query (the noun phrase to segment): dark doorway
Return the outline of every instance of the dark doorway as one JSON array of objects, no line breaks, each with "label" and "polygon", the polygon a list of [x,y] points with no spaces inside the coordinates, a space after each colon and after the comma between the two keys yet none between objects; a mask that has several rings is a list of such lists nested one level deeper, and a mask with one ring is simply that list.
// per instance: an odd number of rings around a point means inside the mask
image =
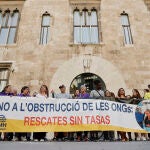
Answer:
[{"label": "dark doorway", "polygon": [[89,92],[94,89],[95,89],[94,82],[94,80],[100,80],[102,85],[102,90],[106,90],[106,86],[104,82],[100,77],[95,74],[91,73],[84,73],[82,74],[81,74],[75,77],[72,82],[70,86],[70,93],[72,94],[74,93],[76,89],[80,89],[81,84],[82,85],[86,85],[87,89],[87,92]]}]

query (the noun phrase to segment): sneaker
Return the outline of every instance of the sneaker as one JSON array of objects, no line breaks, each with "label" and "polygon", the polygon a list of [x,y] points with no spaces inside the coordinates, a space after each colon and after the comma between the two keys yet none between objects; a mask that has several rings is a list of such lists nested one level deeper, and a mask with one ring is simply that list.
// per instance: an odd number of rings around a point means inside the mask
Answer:
[{"label": "sneaker", "polygon": [[129,141],[132,141],[132,138],[129,138]]},{"label": "sneaker", "polygon": [[66,141],[68,140],[68,137],[62,137],[64,138],[61,140]]},{"label": "sneaker", "polygon": [[46,138],[44,138],[44,141],[48,141],[48,139]]},{"label": "sneaker", "polygon": [[74,141],[74,138],[72,137],[68,140],[73,141]]},{"label": "sneaker", "polygon": [[28,137],[27,136],[27,141],[31,141],[32,140]]},{"label": "sneaker", "polygon": [[44,142],[44,139],[41,139],[40,142]]},{"label": "sneaker", "polygon": [[77,137],[77,140],[75,141],[80,142],[81,141],[81,137]]},{"label": "sneaker", "polygon": [[129,139],[128,138],[124,138],[120,141],[125,142],[129,141]]},{"label": "sneaker", "polygon": [[21,137],[21,141],[27,141],[27,139],[25,137]]},{"label": "sneaker", "polygon": [[135,139],[138,141],[140,141],[141,140],[139,136]]},{"label": "sneaker", "polygon": [[58,138],[55,137],[51,140],[54,141],[58,141]]},{"label": "sneaker", "polygon": [[16,137],[12,140],[15,141],[19,141],[17,137]]},{"label": "sneaker", "polygon": [[38,142],[38,139],[35,139],[32,141],[37,142]]},{"label": "sneaker", "polygon": [[84,141],[88,141],[90,140],[86,137],[85,136]]},{"label": "sneaker", "polygon": [[146,141],[146,139],[143,135],[141,138],[142,141]]},{"label": "sneaker", "polygon": [[112,142],[116,140],[114,138],[110,138],[109,141]]}]

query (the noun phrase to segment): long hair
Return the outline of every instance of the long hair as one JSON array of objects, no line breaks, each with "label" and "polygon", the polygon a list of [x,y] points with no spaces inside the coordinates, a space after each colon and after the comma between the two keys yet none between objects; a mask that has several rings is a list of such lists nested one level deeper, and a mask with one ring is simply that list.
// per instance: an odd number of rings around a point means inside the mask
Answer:
[{"label": "long hair", "polygon": [[23,93],[25,89],[29,89],[29,87],[27,86],[23,86],[21,90],[21,93]]},{"label": "long hair", "polygon": [[[118,97],[120,97],[121,96],[120,91],[125,89],[121,88],[118,90]],[[124,95],[125,97],[125,92]]]},{"label": "long hair", "polygon": [[6,92],[7,88],[11,86],[12,85],[9,85],[5,86],[1,92],[3,93]]},{"label": "long hair", "polygon": [[46,91],[45,92],[48,98],[49,96],[49,91],[47,86],[46,85],[42,85],[40,89],[41,91],[42,86],[45,87]]},{"label": "long hair", "polygon": [[136,96],[132,95],[132,98],[136,98],[141,99],[142,98],[138,90],[136,89],[134,89],[132,90],[136,92]]},{"label": "long hair", "polygon": [[149,89],[144,89],[145,92],[149,92]]},{"label": "long hair", "polygon": [[108,91],[110,95],[109,97],[112,97],[111,96],[111,92],[108,90],[107,89],[104,93],[105,97],[108,97],[106,94],[107,94]]}]

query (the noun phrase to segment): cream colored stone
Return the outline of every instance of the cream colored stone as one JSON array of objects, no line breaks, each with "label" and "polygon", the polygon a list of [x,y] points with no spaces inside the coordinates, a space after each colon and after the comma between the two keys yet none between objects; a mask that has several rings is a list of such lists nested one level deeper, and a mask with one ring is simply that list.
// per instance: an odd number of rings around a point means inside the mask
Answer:
[{"label": "cream colored stone", "polygon": [[[150,0],[83,0],[85,1],[77,0],[39,0],[13,1],[6,1],[0,1],[0,8],[3,10],[9,8],[12,10],[17,7],[21,12],[21,16],[17,38],[17,43],[10,46],[0,46],[0,61],[14,61],[15,63],[14,71],[10,75],[10,83],[20,88],[25,85],[29,85],[33,91],[38,89],[42,83],[47,84],[51,88],[57,90],[59,84],[64,83],[69,87],[73,79],[78,75],[84,72],[82,59],[85,55],[90,54],[92,61],[92,65],[89,72],[99,75],[104,81],[108,89],[112,90],[116,93],[119,87],[124,87],[128,92],[133,88],[141,89],[146,87],[150,80],[150,52],[150,29],[149,4]],[[98,12],[99,18],[99,34],[102,32],[101,44],[91,45],[73,45],[73,10],[77,5],[81,8],[87,7],[90,8],[95,7],[101,10]],[[122,29],[120,19],[120,14],[124,11],[129,14],[130,21],[134,44],[129,46],[124,46]],[[42,14],[46,12],[46,11],[50,13],[51,17],[50,30],[50,39],[48,45],[39,45],[40,34],[41,30],[41,24]]]}]

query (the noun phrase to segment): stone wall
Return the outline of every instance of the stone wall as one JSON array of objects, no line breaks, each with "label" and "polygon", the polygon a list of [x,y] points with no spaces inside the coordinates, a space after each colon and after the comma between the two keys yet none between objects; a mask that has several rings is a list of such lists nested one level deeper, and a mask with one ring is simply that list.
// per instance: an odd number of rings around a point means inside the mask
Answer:
[{"label": "stone wall", "polygon": [[[30,85],[33,91],[38,89],[41,84],[46,84],[50,87],[54,88],[54,83],[58,86],[59,83],[67,83],[65,82],[72,74],[72,67],[67,67],[68,74],[63,79],[64,81],[54,81],[54,77],[64,64],[76,58],[80,57],[79,61],[82,62],[81,57],[88,54],[94,59],[95,57],[107,61],[115,67],[120,77],[116,87],[113,84],[114,76],[112,72],[110,72],[111,68],[106,68],[107,72],[105,79],[106,86],[111,89],[115,87],[115,91],[123,84],[127,91],[131,90],[133,88],[143,89],[150,83],[150,43],[150,16],[147,6],[143,0],[82,0],[27,0],[23,3],[18,0],[18,4],[22,3],[21,16],[16,44],[8,46],[0,46],[0,61],[13,61],[14,65],[14,72],[10,76],[10,84],[17,86],[19,89],[24,85]],[[103,39],[100,44],[88,45],[77,45],[73,44],[73,31],[72,27],[73,13],[72,15],[73,2],[83,6],[89,4],[93,7],[99,5],[100,5],[99,18],[100,31],[102,34]],[[120,18],[120,14],[124,11],[129,14],[130,21],[134,44],[126,46],[123,43],[123,36]],[[39,45],[41,26],[42,14],[46,12],[46,11],[50,13],[51,17],[50,28],[50,42],[46,45]],[[4,1],[6,2],[0,1],[2,9],[6,7],[11,7],[14,2]],[[99,64],[95,62],[91,67],[97,67],[90,70],[93,70],[99,69]],[[78,59],[75,59],[74,64],[78,64]],[[63,68],[60,76],[62,75],[66,68]],[[80,70],[80,74],[84,72],[84,70]],[[100,75],[99,70],[96,74]],[[76,69],[78,70],[83,64]],[[106,66],[102,61],[102,65]],[[111,84],[110,78],[113,80]],[[58,90],[56,86],[54,90]]]}]

